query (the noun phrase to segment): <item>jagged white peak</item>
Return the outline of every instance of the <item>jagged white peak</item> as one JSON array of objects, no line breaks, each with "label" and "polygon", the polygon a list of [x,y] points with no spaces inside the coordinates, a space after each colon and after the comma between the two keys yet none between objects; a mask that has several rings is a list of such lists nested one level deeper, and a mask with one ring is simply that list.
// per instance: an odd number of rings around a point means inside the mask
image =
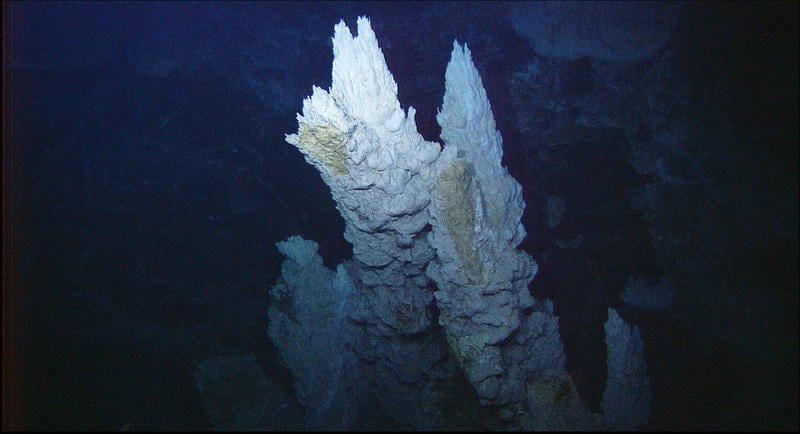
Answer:
[{"label": "jagged white peak", "polygon": [[490,242],[497,240],[510,241],[511,247],[515,247],[524,239],[526,232],[520,222],[525,204],[522,198],[522,190],[519,184],[502,165],[502,136],[497,129],[491,106],[479,73],[473,62],[470,51],[466,44],[462,47],[455,40],[451,57],[447,66],[445,76],[445,94],[442,108],[437,115],[437,120],[441,128],[441,137],[447,147],[456,148],[455,155],[464,157],[470,162],[481,191],[482,207],[489,231],[484,233],[483,237],[494,238]]},{"label": "jagged white peak", "polygon": [[303,115],[298,115],[298,122],[316,125],[331,122],[341,130],[347,128],[349,122],[342,115],[361,120],[373,128],[377,127],[395,131],[399,129],[406,117],[397,98],[397,85],[387,66],[368,18],[360,16],[357,21],[358,36],[354,37],[342,19],[335,27],[332,40],[334,56],[332,71],[332,85],[329,92],[317,86],[313,86],[313,94],[303,100]]},{"label": "jagged white peak", "polygon": [[331,94],[350,116],[362,120],[374,128],[379,126],[393,131],[397,130],[405,119],[405,115],[400,106],[397,96],[398,87],[386,64],[384,56],[378,45],[376,36],[371,27],[369,19],[365,17],[359,17],[357,21],[358,36],[354,38],[343,20],[334,27],[333,47],[334,57],[333,61]]},{"label": "jagged white peak", "polygon": [[[422,179],[412,180],[414,175],[426,169],[439,155],[439,144],[425,141],[418,132],[414,119],[415,112],[412,106],[407,117],[401,108],[397,96],[397,85],[389,70],[367,17],[358,17],[358,36],[353,36],[343,20],[336,24],[332,40],[334,54],[331,90],[327,91],[315,86],[312,95],[303,101],[303,115],[298,115],[299,133],[287,135],[287,141],[296,146],[305,154],[308,161],[319,169],[325,182],[329,185],[346,222],[357,226],[360,231],[372,232],[387,225],[397,216],[418,214],[427,205],[429,187],[419,184]],[[417,232],[426,222],[416,221],[401,232]],[[358,216],[346,214],[358,211]]]},{"label": "jagged white peak", "polygon": [[608,321],[604,325],[606,335],[608,376],[606,388],[603,394],[601,405],[606,423],[610,428],[617,430],[631,430],[638,429],[648,422],[650,416],[651,396],[650,383],[646,373],[643,342],[638,327],[632,327],[624,322],[614,308],[608,308]]},{"label": "jagged white peak", "polygon": [[517,379],[529,377],[528,366],[516,370],[514,375],[507,375],[511,367],[519,367],[526,351],[501,351],[501,343],[526,322],[526,316],[521,312],[535,303],[526,287],[537,272],[537,264],[527,253],[516,248],[526,234],[521,222],[524,205],[520,186],[502,165],[502,137],[497,129],[489,100],[468,48],[455,43],[447,68],[444,101],[437,118],[442,130],[441,136],[445,145],[439,160],[441,167],[432,196],[430,242],[438,255],[425,271],[437,284],[435,295],[440,312],[439,323],[446,329],[449,343],[468,379],[476,389],[483,404],[502,405],[518,401],[524,394],[524,382]]},{"label": "jagged white peak", "polygon": [[447,66],[445,76],[445,92],[442,109],[437,115],[437,120],[441,127],[441,138],[447,144],[465,152],[470,161],[488,160],[487,166],[501,167],[502,154],[502,138],[496,126],[491,107],[479,73],[473,62],[470,51],[466,44],[462,47],[454,40],[450,61]]},{"label": "jagged white peak", "polygon": [[[336,24],[332,40],[334,56],[332,71],[332,85],[329,91],[314,86],[312,95],[304,100],[302,115],[298,115],[299,133],[287,135],[286,140],[303,152],[307,161],[319,170],[332,195],[345,222],[345,238],[353,245],[354,259],[368,268],[359,268],[353,277],[375,290],[375,294],[387,294],[388,303],[376,304],[382,311],[377,314],[389,328],[402,328],[402,333],[414,333],[428,326],[429,317],[425,305],[433,300],[423,271],[433,253],[425,238],[416,236],[428,225],[428,206],[440,147],[438,143],[425,141],[418,131],[414,120],[415,110],[410,106],[407,117],[397,98],[397,85],[389,71],[369,21],[365,16],[357,19],[358,35],[354,37],[343,20]],[[394,304],[409,304],[415,307],[408,315],[413,318],[395,318],[401,309],[394,309]]]},{"label": "jagged white peak", "polygon": [[[343,20],[335,26],[333,41],[334,58],[332,72],[332,87],[328,92],[314,85],[312,95],[303,101],[303,114],[296,116],[301,127],[299,133],[287,135],[287,141],[296,146],[305,154],[309,162],[318,168],[329,185],[344,183],[349,187],[362,189],[374,186],[393,197],[406,189],[410,177],[434,161],[439,155],[439,144],[425,141],[418,132],[414,119],[415,110],[410,106],[407,117],[397,98],[397,85],[388,69],[369,20],[365,17],[358,17],[358,36],[353,36]],[[384,208],[395,213],[414,214],[420,205],[395,201],[394,205]]]}]

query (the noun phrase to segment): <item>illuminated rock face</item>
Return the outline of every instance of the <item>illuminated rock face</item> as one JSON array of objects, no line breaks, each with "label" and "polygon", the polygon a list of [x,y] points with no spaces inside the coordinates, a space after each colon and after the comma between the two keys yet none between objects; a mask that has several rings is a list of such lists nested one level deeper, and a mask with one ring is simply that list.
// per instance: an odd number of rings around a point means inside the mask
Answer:
[{"label": "illuminated rock face", "polygon": [[[397,86],[387,67],[368,19],[358,18],[358,36],[354,37],[343,21],[336,25],[333,40],[334,57],[331,89],[327,91],[317,87],[304,102],[302,115],[298,115],[299,133],[287,136],[287,141],[296,146],[317,169],[328,186],[346,225],[344,236],[353,246],[354,258],[339,266],[332,285],[318,285],[320,296],[335,294],[342,298],[336,304],[349,321],[335,322],[330,311],[319,309],[319,318],[307,320],[312,326],[288,322],[281,311],[271,310],[283,326],[270,329],[270,335],[281,353],[297,354],[283,360],[295,360],[294,383],[304,386],[319,382],[317,388],[332,399],[308,399],[307,425],[312,428],[352,428],[362,413],[377,413],[420,429],[436,427],[437,419],[424,414],[431,378],[450,378],[453,373],[453,365],[447,361],[446,347],[433,331],[433,283],[425,272],[435,253],[426,236],[430,229],[429,207],[439,165],[440,144],[423,140],[416,127],[413,107],[403,112],[397,98]],[[341,345],[299,345],[283,337],[297,334],[291,328],[308,330],[309,335],[336,335]],[[328,327],[333,333],[310,333],[314,327]],[[306,364],[296,360],[305,358],[319,361]],[[331,365],[330,360],[346,360],[350,362]]]},{"label": "illuminated rock face", "polygon": [[[336,26],[333,40],[334,54],[332,87],[329,92],[317,87],[304,102],[298,133],[286,136],[321,173],[346,223],[345,238],[353,244],[354,258],[348,265],[355,289],[345,303],[347,316],[374,337],[369,345],[355,341],[351,347],[360,358],[379,359],[406,383],[428,374],[443,351],[451,352],[484,403],[505,404],[524,395],[524,373],[516,371],[524,352],[503,351],[499,344],[516,331],[524,321],[520,311],[535,304],[526,287],[537,271],[535,260],[516,248],[526,234],[520,222],[524,205],[520,186],[501,164],[502,141],[480,78],[467,47],[455,43],[446,74],[446,90],[443,106],[437,118],[442,128],[443,150],[437,143],[425,141],[416,129],[413,106],[405,114],[397,98],[397,86],[387,67],[368,19],[358,18],[358,36],[354,37],[342,21]],[[553,340],[547,351],[556,350],[556,370],[563,369],[563,358],[552,308],[545,304],[539,311],[537,332]],[[447,344],[428,345],[404,338],[429,331],[433,303],[439,308],[439,324],[444,328]],[[273,333],[287,350],[292,346],[276,329]],[[528,342],[533,334],[520,333],[517,342]],[[283,319],[284,313],[273,309],[273,314]],[[334,351],[329,348],[321,348],[323,354]]]},{"label": "illuminated rock face", "polygon": [[333,40],[334,52],[332,88],[328,91],[315,87],[312,95],[303,102],[303,115],[298,115],[299,133],[287,136],[287,141],[296,146],[321,173],[346,223],[345,238],[352,244],[357,268],[355,278],[373,293],[371,305],[383,335],[416,334],[429,326],[430,318],[427,309],[434,299],[424,270],[434,255],[423,234],[429,221],[427,210],[441,147],[437,143],[425,141],[416,129],[413,106],[407,115],[401,108],[397,96],[397,86],[387,67],[368,20],[361,17],[358,21],[358,36],[354,38],[343,21],[336,25]]},{"label": "illuminated rock face", "polygon": [[[544,426],[539,415],[545,408],[532,409],[529,388],[538,378],[566,378],[565,359],[552,302],[533,300],[527,287],[538,271],[533,257],[516,248],[527,234],[520,221],[525,206],[520,185],[502,165],[502,140],[480,77],[466,46],[455,42],[445,76],[446,86],[443,105],[437,117],[444,146],[424,140],[417,130],[412,106],[404,113],[397,98],[397,88],[367,18],[360,17],[355,38],[343,21],[336,25],[333,40],[333,79],[330,91],[315,87],[311,96],[305,99],[297,133],[288,135],[285,140],[298,148],[320,173],[345,221],[345,237],[353,246],[354,257],[333,271],[325,268],[313,242],[294,236],[277,246],[286,257],[280,280],[273,287],[269,334],[292,373],[301,402],[306,405],[308,428],[346,429],[355,427],[360,414],[379,414],[420,430],[443,428],[441,412],[434,411],[443,392],[439,385],[454,381],[463,370],[481,404],[501,407],[500,417],[508,427]],[[432,321],[438,311],[438,325]]]},{"label": "illuminated rock face", "polygon": [[525,230],[520,222],[524,206],[520,186],[502,165],[502,138],[497,130],[489,101],[468,47],[455,44],[447,68],[444,101],[443,106],[437,117],[445,146],[440,159],[442,166],[432,194],[430,243],[438,253],[428,268],[428,274],[437,284],[436,299],[440,312],[439,323],[446,329],[449,346],[485,404],[507,404],[523,393],[521,384],[505,379],[509,366],[520,363],[498,345],[519,329],[522,319],[521,310],[532,306],[534,302],[528,291],[528,284],[537,273],[537,264],[528,254],[516,248],[525,236]]}]

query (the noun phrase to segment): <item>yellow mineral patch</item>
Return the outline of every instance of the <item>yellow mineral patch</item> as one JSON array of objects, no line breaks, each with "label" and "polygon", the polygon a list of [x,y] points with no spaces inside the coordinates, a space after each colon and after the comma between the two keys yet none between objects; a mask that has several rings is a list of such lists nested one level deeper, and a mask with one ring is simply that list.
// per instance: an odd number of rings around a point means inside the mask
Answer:
[{"label": "yellow mineral patch", "polygon": [[450,163],[440,174],[436,183],[437,207],[455,245],[456,251],[469,282],[478,284],[483,282],[483,268],[474,245],[474,232],[476,208],[475,193],[475,186],[472,176],[469,172],[467,159],[457,158]]},{"label": "yellow mineral patch", "polygon": [[303,123],[299,123],[298,140],[299,146],[319,161],[335,175],[338,176],[349,174],[349,171],[345,164],[346,156],[347,158],[346,137],[342,132],[332,125],[328,124],[314,126]]}]

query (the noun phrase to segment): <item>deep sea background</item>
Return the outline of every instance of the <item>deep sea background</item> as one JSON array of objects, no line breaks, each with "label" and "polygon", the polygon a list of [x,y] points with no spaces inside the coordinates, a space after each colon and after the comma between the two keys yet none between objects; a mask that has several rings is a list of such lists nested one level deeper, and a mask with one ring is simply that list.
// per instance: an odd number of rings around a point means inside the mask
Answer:
[{"label": "deep sea background", "polygon": [[[603,325],[609,305],[642,331],[654,398],[649,429],[798,429],[798,2],[684,2],[665,44],[649,59],[618,62],[583,56],[573,59],[540,53],[511,25],[519,6],[510,2],[3,2],[3,428],[10,430],[193,430],[218,428],[197,384],[201,363],[219,356],[253,355],[264,375],[279,386],[274,417],[267,412],[258,423],[261,429],[299,429],[302,425],[289,378],[267,336],[268,290],[278,277],[282,258],[274,244],[296,233],[318,242],[326,265],[333,267],[353,254],[343,237],[344,223],[318,173],[283,136],[297,131],[296,115],[314,85],[330,88],[332,27],[343,18],[353,30],[357,16],[368,16],[398,87],[402,108],[415,107],[418,129],[427,140],[440,141],[435,117],[444,93],[444,74],[454,38],[469,44],[504,140],[504,164],[523,187],[527,236],[520,247],[535,257],[540,269],[529,288],[534,296],[553,299],[570,371],[583,399],[598,413],[606,375]],[[619,297],[631,276],[671,287],[675,301],[667,310],[651,311],[626,305]],[[567,207],[557,225],[548,224],[548,199],[561,198]]]}]

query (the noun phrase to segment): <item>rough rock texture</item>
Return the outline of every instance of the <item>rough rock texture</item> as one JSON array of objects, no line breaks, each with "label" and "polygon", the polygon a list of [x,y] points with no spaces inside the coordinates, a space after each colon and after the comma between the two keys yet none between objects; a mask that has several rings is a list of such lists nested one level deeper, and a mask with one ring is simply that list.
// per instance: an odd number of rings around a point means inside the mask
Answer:
[{"label": "rough rock texture", "polygon": [[648,422],[650,415],[651,397],[650,382],[647,376],[644,358],[644,348],[638,327],[632,327],[624,322],[613,308],[608,308],[609,318],[605,324],[606,340],[608,351],[608,377],[606,389],[603,395],[602,407],[606,424],[611,428],[617,430],[632,430],[641,428]]},{"label": "rough rock texture", "polygon": [[555,431],[559,430],[596,431],[602,429],[602,421],[599,415],[592,413],[580,398],[571,377],[566,374],[555,373],[537,379],[528,385],[528,393],[531,409],[522,419],[522,426],[527,431]]},{"label": "rough rock texture", "polygon": [[428,429],[440,428],[441,417],[429,414],[438,389],[431,385],[430,379],[451,379],[455,368],[448,363],[440,363],[445,356],[441,338],[430,332],[420,334],[414,339],[381,335],[374,326],[375,321],[364,286],[357,289],[347,269],[353,266],[352,262],[340,264],[335,272],[325,267],[317,251],[317,243],[294,236],[278,244],[278,248],[288,258],[283,262],[281,279],[272,287],[269,334],[292,375],[298,400],[306,409],[306,429],[347,429],[368,428],[365,421],[371,417],[387,418],[400,426]]},{"label": "rough rock texture", "polygon": [[372,304],[380,329],[387,335],[416,333],[425,329],[431,321],[426,309],[433,299],[424,268],[434,254],[423,236],[428,219],[426,208],[430,201],[433,163],[439,155],[439,145],[424,140],[416,129],[413,106],[407,115],[401,108],[397,96],[397,85],[388,69],[367,18],[359,18],[358,23],[358,36],[354,38],[343,21],[336,25],[333,40],[334,53],[332,85],[329,92],[315,86],[312,96],[303,101],[303,115],[298,115],[299,133],[286,136],[288,141],[304,153],[308,162],[317,168],[328,185],[346,224],[345,237],[353,246],[355,259],[358,263],[355,277],[366,285],[380,302]]},{"label": "rough rock texture", "polygon": [[[437,118],[445,145],[424,141],[417,131],[411,107],[407,117],[397,101],[397,89],[367,18],[358,18],[358,37],[353,37],[343,21],[335,27],[333,83],[329,92],[316,87],[298,116],[299,132],[286,137],[320,171],[346,223],[345,238],[353,244],[354,258],[338,266],[335,273],[324,266],[314,243],[295,236],[277,246],[286,257],[280,281],[272,288],[273,304],[270,310],[270,334],[295,379],[299,401],[307,407],[307,426],[313,428],[355,429],[379,427],[433,429],[457,426],[447,419],[446,402],[458,401],[459,368],[477,393],[473,400],[494,410],[481,425],[507,429],[542,427],[570,429],[597,425],[599,419],[581,403],[566,372],[564,351],[551,301],[535,301],[527,289],[538,268],[532,257],[518,248],[526,233],[521,221],[524,205],[521,187],[502,164],[502,141],[484,88],[468,48],[455,43],[446,72],[444,104]],[[438,310],[438,324],[430,321]]]},{"label": "rough rock texture", "polygon": [[[435,254],[425,236],[429,219],[427,209],[434,180],[434,163],[439,155],[439,144],[425,141],[417,131],[412,107],[407,117],[397,101],[397,86],[386,65],[368,20],[362,17],[358,21],[358,36],[354,38],[343,21],[335,27],[333,77],[330,92],[315,86],[313,95],[304,101],[303,115],[298,115],[299,132],[287,137],[321,173],[346,224],[344,237],[353,245],[354,259],[340,269],[337,282],[349,281],[355,292],[345,310],[351,321],[359,326],[345,336],[351,353],[359,360],[356,373],[348,377],[352,397],[357,394],[359,403],[350,407],[350,415],[378,413],[418,428],[430,427],[434,421],[422,416],[425,386],[429,376],[444,376],[435,365],[446,357],[446,348],[427,330],[431,324],[433,296],[432,285],[424,270]],[[320,318],[328,318],[328,312],[319,311]],[[354,426],[349,422],[339,426]]]},{"label": "rough rock texture", "polygon": [[271,288],[271,298],[269,332],[270,338],[279,350],[284,363],[292,374],[298,401],[307,408],[307,423],[309,427],[324,426],[333,427],[347,425],[347,416],[351,414],[346,395],[341,389],[347,384],[339,379],[348,378],[347,368],[353,366],[352,354],[345,350],[346,338],[350,325],[345,319],[344,308],[350,288],[346,285],[333,283],[343,279],[327,268],[317,252],[318,244],[295,236],[277,244],[279,249],[287,258],[282,265],[281,279]]},{"label": "rough rock texture", "polygon": [[438,289],[435,294],[440,312],[439,323],[447,329],[448,345],[485,403],[506,404],[516,395],[511,389],[522,386],[514,382],[503,385],[501,379],[509,365],[516,367],[518,360],[504,360],[499,344],[519,328],[522,319],[520,310],[532,306],[534,301],[526,288],[538,269],[531,256],[515,248],[526,235],[520,221],[524,205],[520,186],[502,165],[502,138],[497,130],[489,101],[468,48],[455,44],[446,72],[444,104],[437,118],[442,130],[441,138],[446,142],[441,161],[449,161],[437,178],[431,211],[432,230],[429,238],[438,255],[428,269],[428,275],[437,282]]}]

